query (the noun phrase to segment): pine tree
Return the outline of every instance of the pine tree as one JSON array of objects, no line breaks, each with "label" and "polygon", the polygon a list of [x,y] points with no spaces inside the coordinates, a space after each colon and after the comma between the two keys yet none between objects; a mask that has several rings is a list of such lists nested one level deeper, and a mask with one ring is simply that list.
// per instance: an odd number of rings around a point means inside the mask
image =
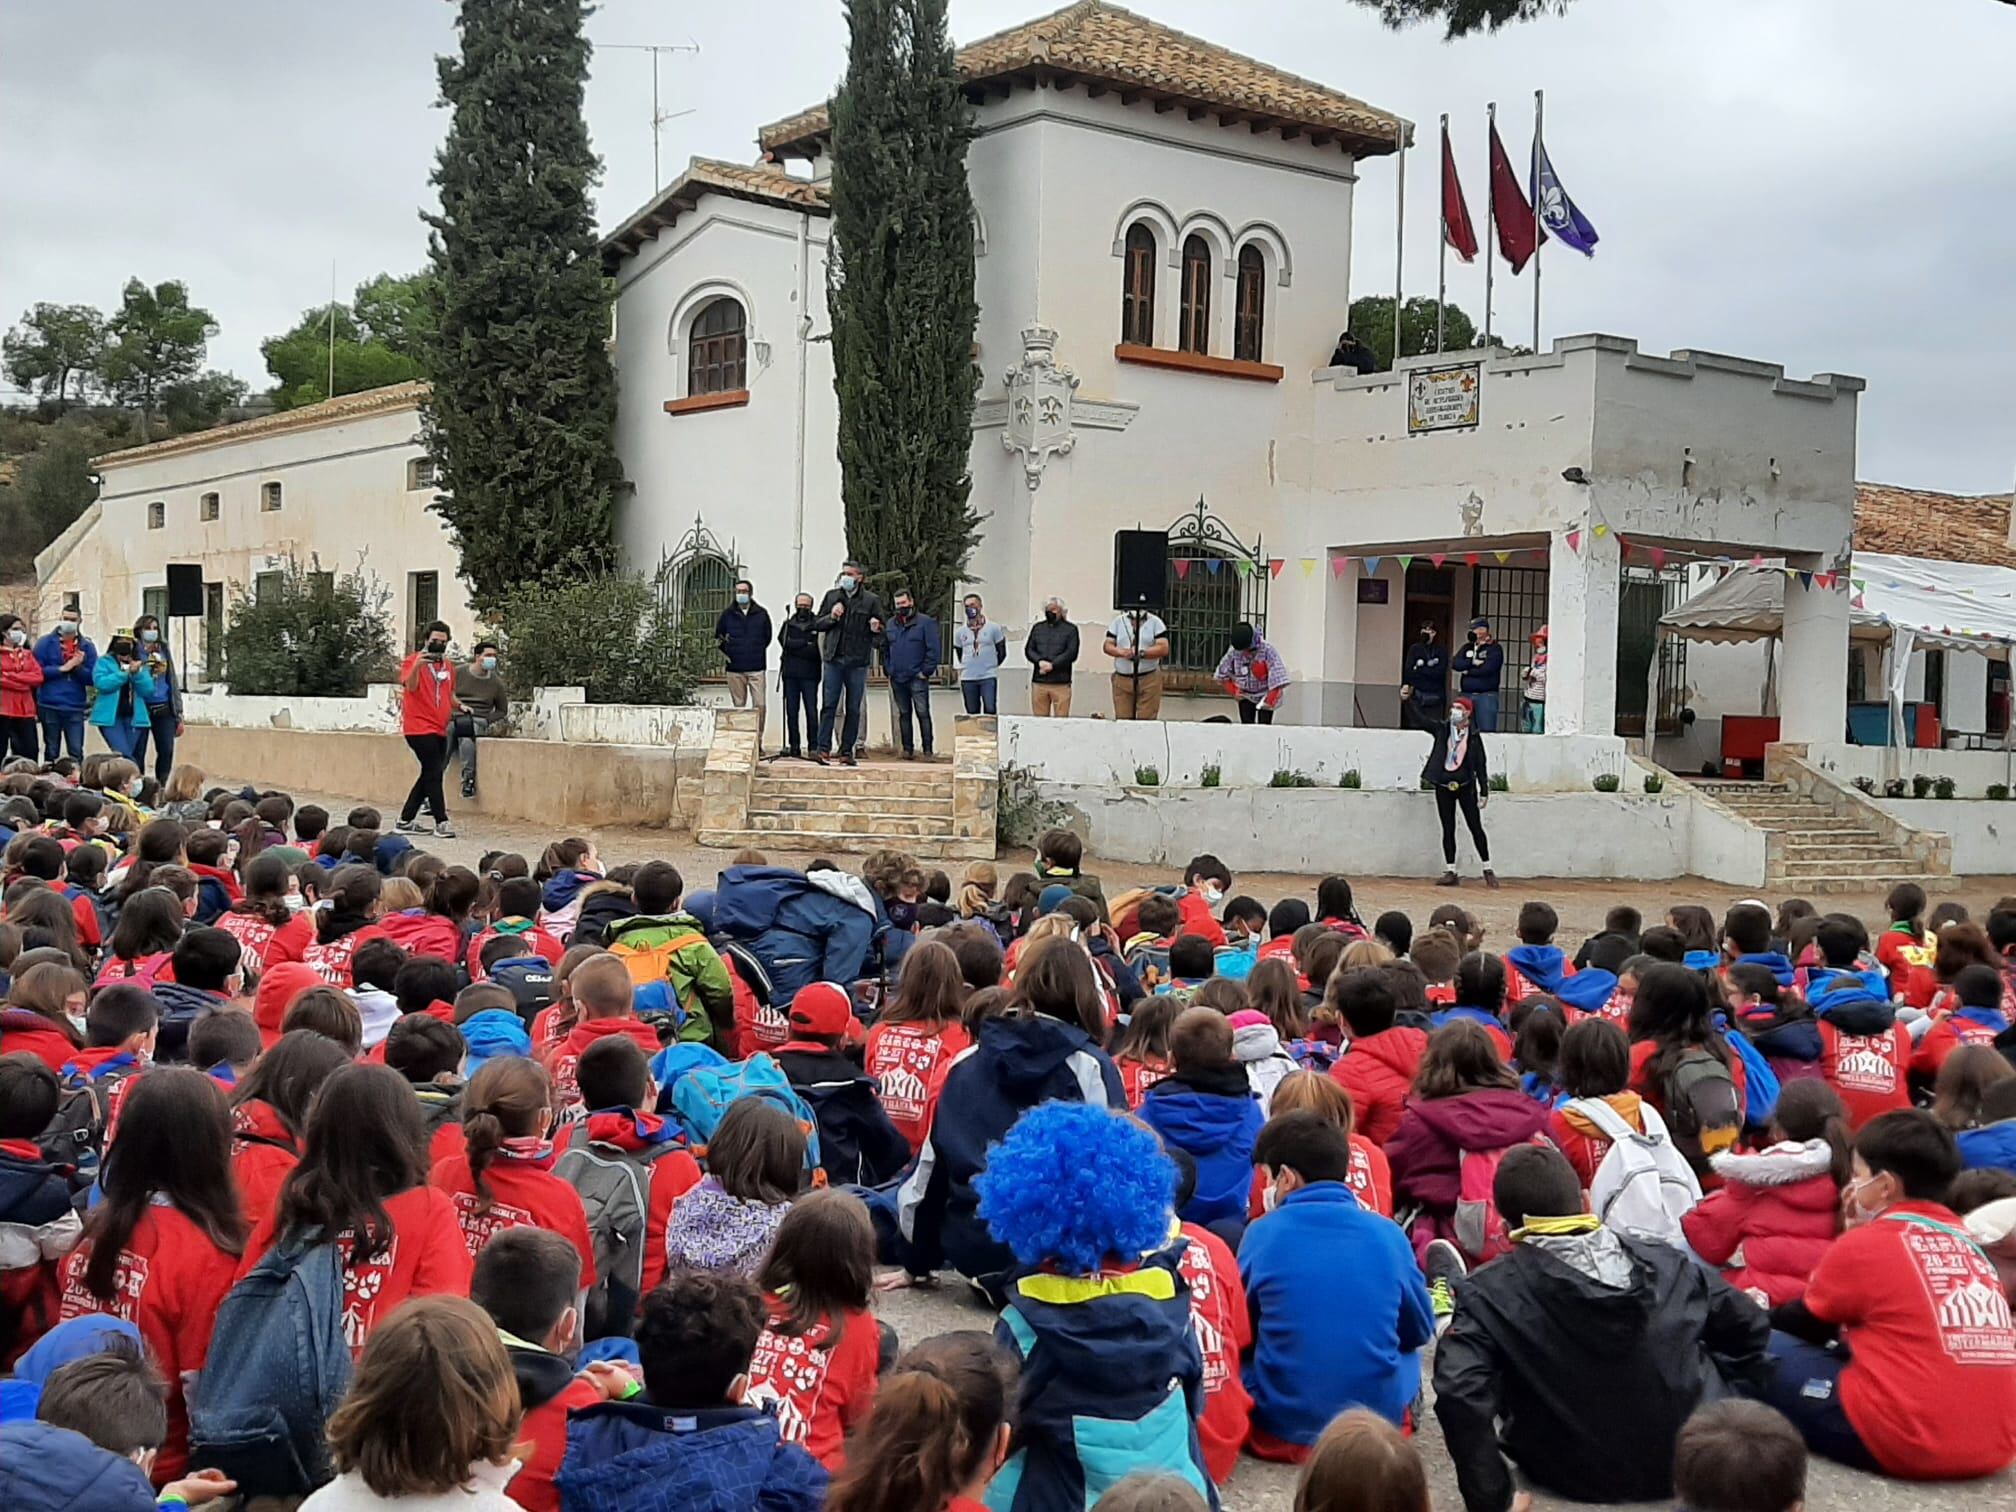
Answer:
[{"label": "pine tree", "polygon": [[424,370],[432,385],[424,420],[442,491],[433,504],[450,525],[475,605],[490,609],[517,583],[558,582],[609,569],[615,558],[611,494],[621,476],[613,445],[617,387],[606,347],[612,295],[600,263],[591,194],[601,172],[581,110],[590,49],[584,34],[585,0],[461,0],[461,55],[438,60],[442,94],[454,114],[432,178],[440,192],[440,212],[424,217],[431,227],[434,333],[423,342]]},{"label": "pine tree", "polygon": [[945,613],[978,538],[978,518],[969,505],[971,422],[978,372],[971,358],[975,323],[973,209],[965,168],[972,128],[947,29],[945,0],[848,0],[850,47],[847,73],[831,105],[833,144],[832,229],[828,279],[848,548],[879,582],[907,585],[927,612]]}]

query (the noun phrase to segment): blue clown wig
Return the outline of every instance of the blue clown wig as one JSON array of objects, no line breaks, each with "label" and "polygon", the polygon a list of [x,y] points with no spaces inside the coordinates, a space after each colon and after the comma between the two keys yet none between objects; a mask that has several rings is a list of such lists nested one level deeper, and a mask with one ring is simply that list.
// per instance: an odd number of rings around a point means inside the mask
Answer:
[{"label": "blue clown wig", "polygon": [[1050,1102],[1024,1113],[1003,1141],[991,1147],[985,1169],[975,1181],[981,1215],[992,1233],[1025,1267],[1052,1264],[1072,1275],[1097,1271],[1112,1258],[1128,1261],[1160,1247],[1168,1238],[1176,1171],[1152,1132],[1123,1115],[1082,1104]]}]

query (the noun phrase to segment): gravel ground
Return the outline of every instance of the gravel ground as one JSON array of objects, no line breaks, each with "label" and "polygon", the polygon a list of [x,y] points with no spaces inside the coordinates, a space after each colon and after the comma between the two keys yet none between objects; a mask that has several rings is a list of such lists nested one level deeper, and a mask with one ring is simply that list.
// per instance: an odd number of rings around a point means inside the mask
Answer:
[{"label": "gravel ground", "polygon": [[[1482,919],[1493,942],[1508,943],[1520,903],[1542,897],[1559,910],[1562,942],[1571,945],[1601,927],[1604,910],[1620,902],[1640,907],[1650,921],[1673,902],[1699,902],[1718,912],[1750,892],[1694,878],[1652,883],[1559,879],[1516,879],[1494,893],[1473,882],[1453,894],[1420,879],[1355,878],[1358,907],[1368,921],[1386,909],[1400,909],[1422,925],[1433,908],[1454,897]],[[1806,1503],[1815,1510],[1848,1507],[1867,1512],[2007,1512],[2016,1509],[2016,1473],[1962,1486],[1921,1486],[1862,1475],[1816,1460]],[[878,1312],[907,1343],[956,1329],[992,1329],[993,1316],[956,1277],[938,1287],[885,1293],[878,1299]],[[679,866],[693,887],[708,884],[730,853],[693,844],[690,837],[644,827],[591,830],[605,863],[614,865],[662,857]],[[471,867],[489,849],[517,850],[532,859],[556,836],[542,827],[472,815],[456,839],[415,843]],[[1286,1512],[1293,1502],[1295,1471],[1247,1457],[1222,1492],[1227,1512]],[[1431,1411],[1419,1437],[1437,1507],[1449,1512],[1461,1505],[1450,1460]],[[1291,892],[1313,897],[1315,877],[1269,873],[1241,875],[1233,888],[1269,903]],[[2016,891],[2016,878],[1976,877],[1954,896],[1979,915],[2000,897]],[[1086,865],[1113,886],[1168,880],[1165,869],[1089,859]],[[395,810],[400,795],[372,798],[303,792],[296,800],[321,803],[339,817],[360,802]],[[1881,894],[1823,899],[1823,906],[1879,918]],[[1004,874],[1029,862],[1027,853],[1005,854],[998,863]],[[770,858],[782,864],[800,864],[811,857],[775,850]],[[1572,1505],[1537,1496],[1537,1507]]]}]

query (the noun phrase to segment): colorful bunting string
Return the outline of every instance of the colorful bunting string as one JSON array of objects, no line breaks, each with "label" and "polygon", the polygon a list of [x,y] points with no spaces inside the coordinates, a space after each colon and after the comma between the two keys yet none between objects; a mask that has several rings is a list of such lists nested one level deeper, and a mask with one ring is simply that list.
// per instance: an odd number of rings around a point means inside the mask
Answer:
[{"label": "colorful bunting string", "polygon": [[1176,558],[1173,562],[1174,569],[1179,580],[1187,579],[1190,569],[1193,564],[1192,559],[1186,558]]},{"label": "colorful bunting string", "polygon": [[1270,559],[1268,564],[1269,577],[1278,579],[1285,566],[1285,559]]},{"label": "colorful bunting string", "polygon": [[1331,568],[1333,577],[1342,577],[1351,559],[1347,556],[1340,556],[1331,557]]},{"label": "colorful bunting string", "polygon": [[1304,577],[1310,577],[1314,575],[1316,564],[1316,559],[1312,557],[1304,557],[1299,560]]}]

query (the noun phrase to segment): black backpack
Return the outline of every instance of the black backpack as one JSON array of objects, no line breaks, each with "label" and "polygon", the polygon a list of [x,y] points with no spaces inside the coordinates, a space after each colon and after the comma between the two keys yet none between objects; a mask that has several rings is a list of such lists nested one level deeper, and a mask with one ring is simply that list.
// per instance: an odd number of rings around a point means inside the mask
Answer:
[{"label": "black backpack", "polygon": [[1734,1148],[1743,1124],[1743,1107],[1729,1066],[1710,1050],[1697,1046],[1684,1049],[1665,1073],[1663,1090],[1669,1125],[1676,1144],[1697,1172],[1709,1170],[1709,1156]]}]

